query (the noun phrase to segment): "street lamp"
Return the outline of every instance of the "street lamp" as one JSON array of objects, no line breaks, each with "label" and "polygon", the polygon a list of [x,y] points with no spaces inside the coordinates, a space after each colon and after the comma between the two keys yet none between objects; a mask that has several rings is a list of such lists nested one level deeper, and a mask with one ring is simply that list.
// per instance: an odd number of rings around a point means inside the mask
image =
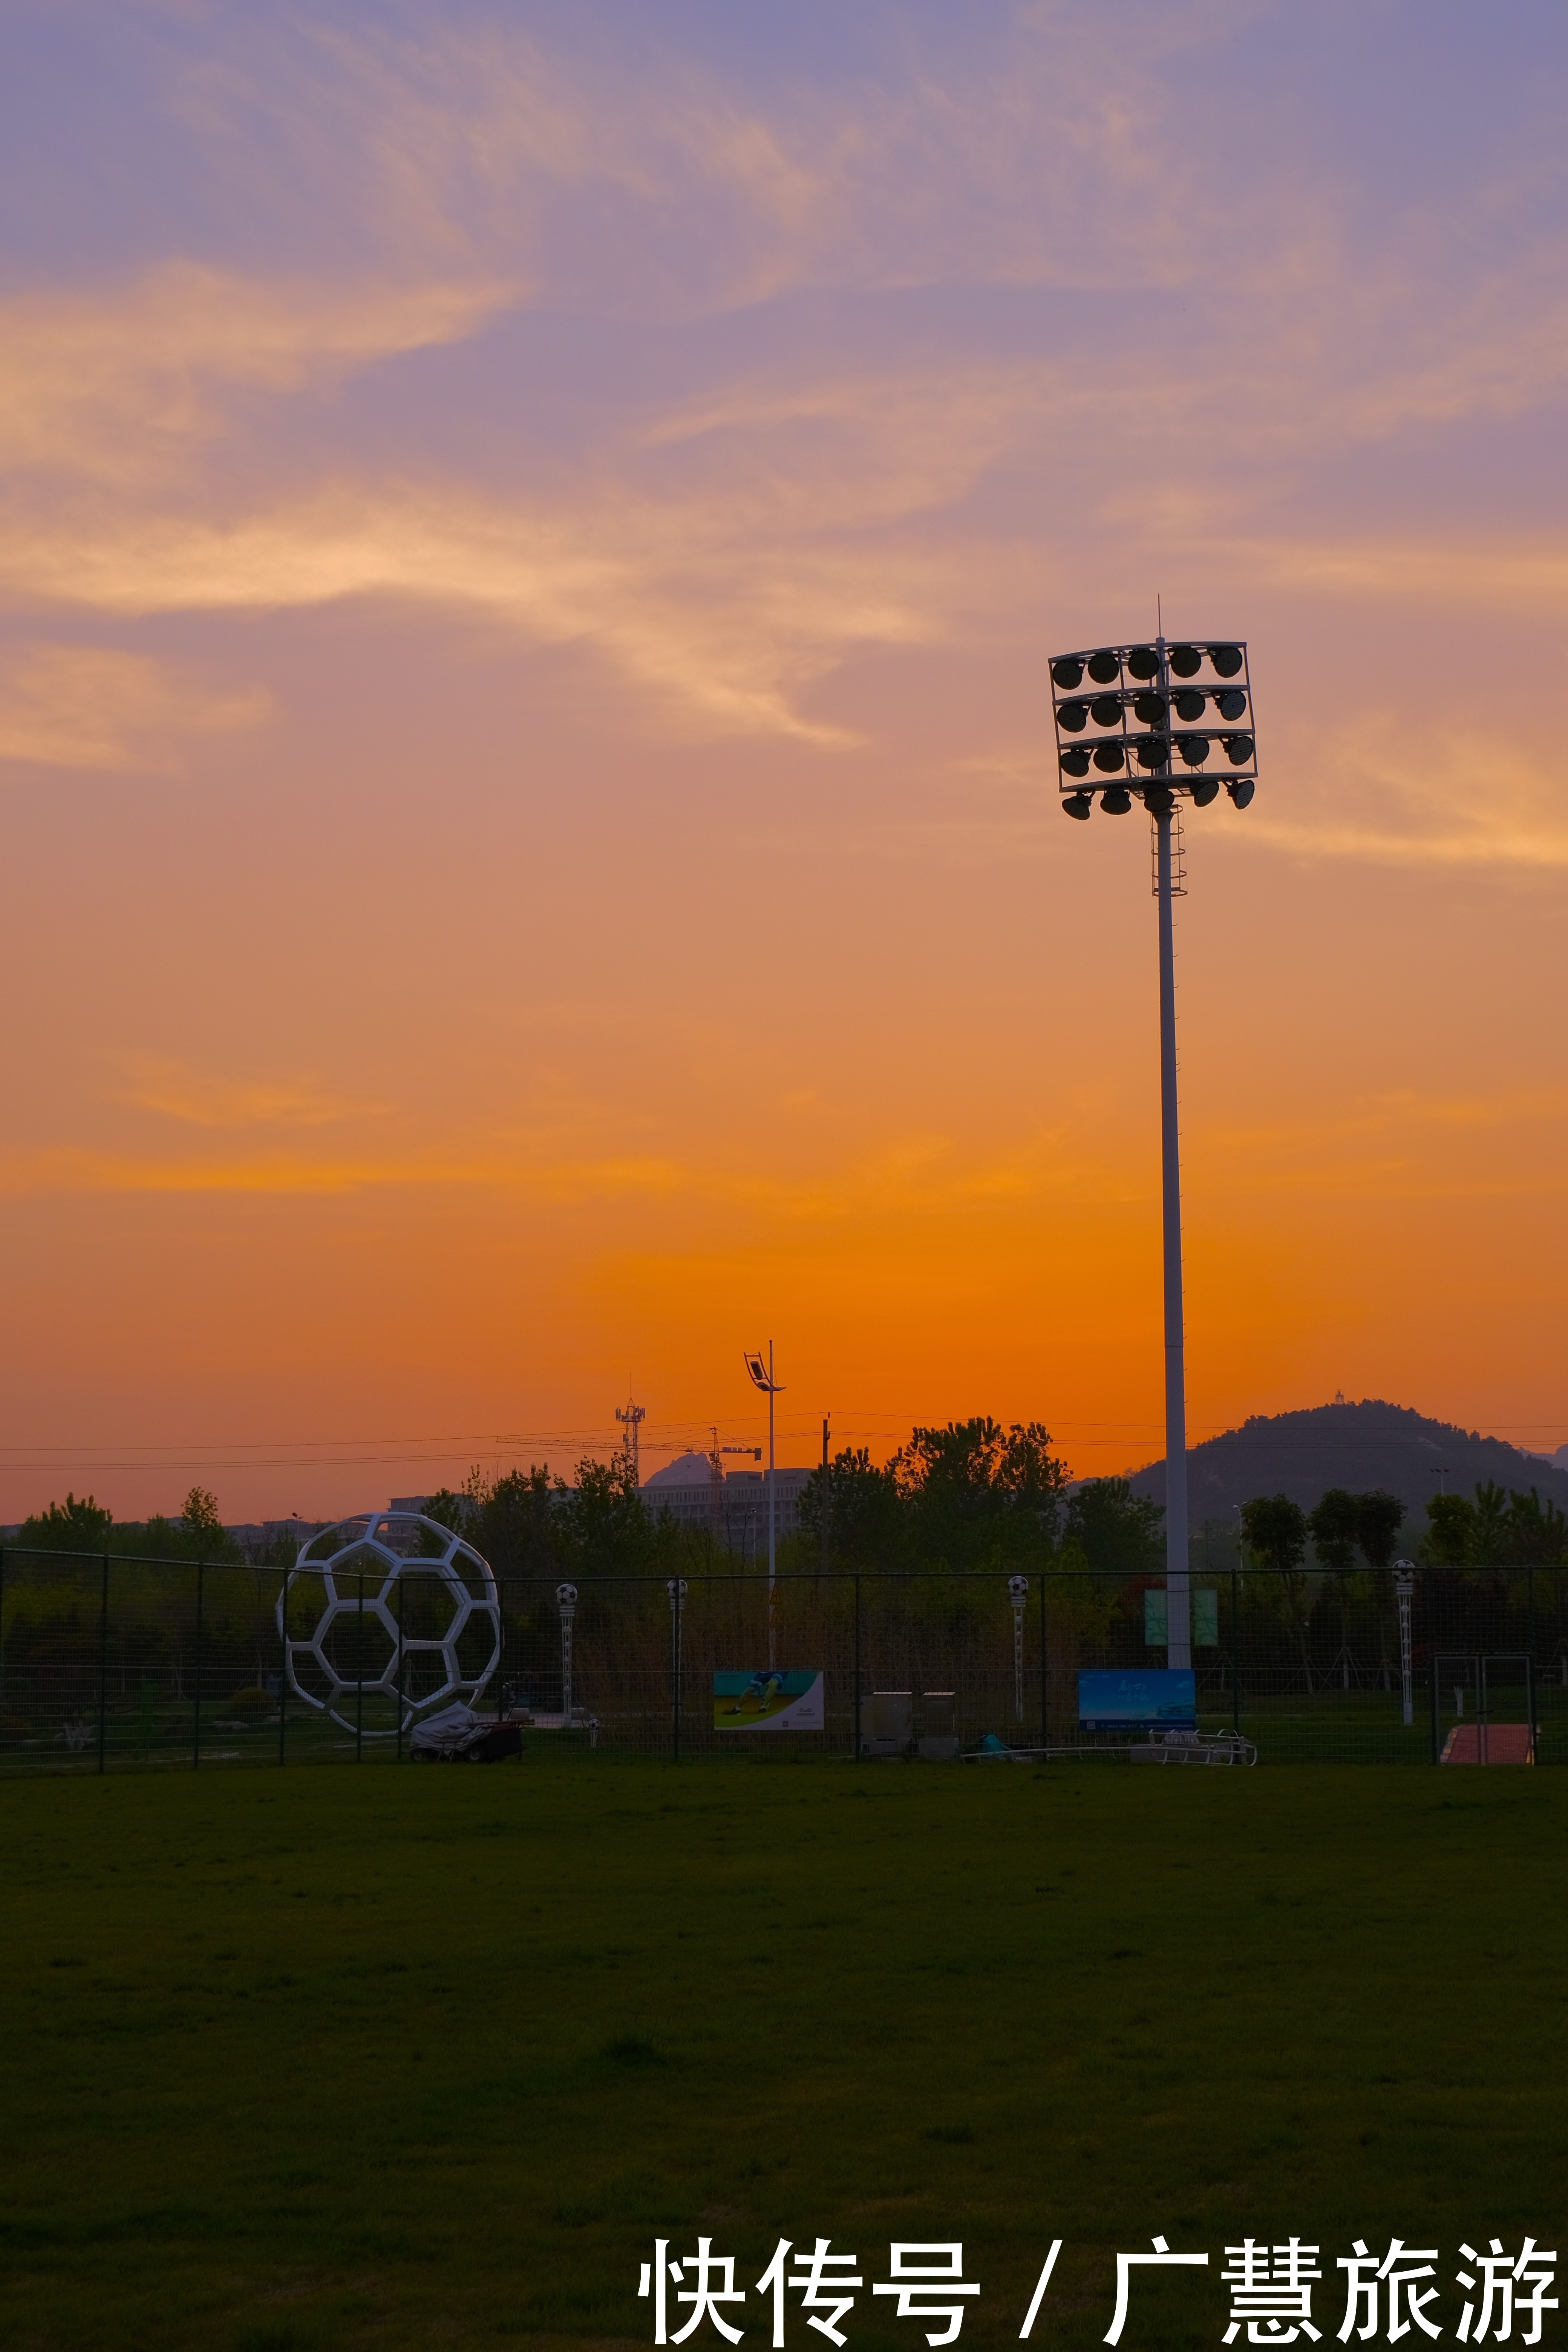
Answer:
[{"label": "street lamp", "polygon": [[776,1382],[773,1370],[773,1342],[769,1340],[765,1365],[761,1351],[743,1353],[747,1370],[754,1385],[767,1394],[769,1418],[768,1496],[768,1664],[771,1672],[776,1665],[776,1636],[774,1612],[776,1548],[775,1471],[774,1457],[774,1398],[784,1385]]},{"label": "street lamp", "polygon": [[1140,799],[1149,813],[1153,838],[1153,888],[1159,906],[1166,1444],[1167,1655],[1172,1668],[1190,1668],[1192,1661],[1187,1540],[1187,1482],[1177,1081],[1173,971],[1173,897],[1183,893],[1181,803],[1205,808],[1217,798],[1222,782],[1235,808],[1245,809],[1255,795],[1258,775],[1247,646],[1240,640],[1167,641],[1162,634],[1152,641],[1064,654],[1050,660],[1062,804],[1069,817],[1089,819],[1097,792],[1102,812],[1121,816]]}]

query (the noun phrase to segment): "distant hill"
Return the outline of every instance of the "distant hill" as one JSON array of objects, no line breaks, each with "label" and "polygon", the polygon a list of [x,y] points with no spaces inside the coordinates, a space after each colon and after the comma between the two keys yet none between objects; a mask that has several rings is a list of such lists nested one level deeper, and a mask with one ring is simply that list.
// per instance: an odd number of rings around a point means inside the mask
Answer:
[{"label": "distant hill", "polygon": [[[1467,1496],[1486,1480],[1523,1492],[1532,1486],[1568,1509],[1568,1468],[1501,1441],[1462,1430],[1384,1401],[1365,1400],[1248,1419],[1243,1425],[1189,1450],[1189,1526],[1195,1531],[1205,1519],[1230,1519],[1236,1507],[1257,1496],[1283,1493],[1305,1508],[1311,1508],[1329,1486],[1362,1491],[1381,1487],[1397,1496],[1418,1522],[1438,1486]],[[1131,1475],[1134,1492],[1164,1502],[1164,1464],[1162,1459]],[[1442,1483],[1435,1474],[1445,1465],[1448,1475]]]}]

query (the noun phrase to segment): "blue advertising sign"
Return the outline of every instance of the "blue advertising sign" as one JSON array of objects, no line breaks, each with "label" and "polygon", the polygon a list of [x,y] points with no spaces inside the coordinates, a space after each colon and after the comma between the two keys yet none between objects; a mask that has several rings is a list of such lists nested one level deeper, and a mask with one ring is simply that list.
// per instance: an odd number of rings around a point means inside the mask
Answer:
[{"label": "blue advertising sign", "polygon": [[1081,1670],[1079,1675],[1079,1717],[1081,1729],[1111,1729],[1162,1727],[1195,1727],[1195,1675],[1193,1669]]}]

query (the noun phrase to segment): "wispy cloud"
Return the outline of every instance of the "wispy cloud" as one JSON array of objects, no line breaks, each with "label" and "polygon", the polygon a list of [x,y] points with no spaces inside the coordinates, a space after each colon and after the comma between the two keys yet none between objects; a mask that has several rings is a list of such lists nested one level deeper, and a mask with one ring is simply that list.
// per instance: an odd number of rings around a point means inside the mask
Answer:
[{"label": "wispy cloud", "polygon": [[271,709],[270,697],[259,688],[218,693],[152,658],[110,648],[34,642],[12,650],[0,662],[0,761],[78,769],[153,770],[178,766],[185,739],[248,730],[264,721]]},{"label": "wispy cloud", "polygon": [[389,1104],[348,1097],[312,1076],[244,1079],[212,1076],[177,1061],[138,1056],[128,1064],[124,1082],[113,1091],[116,1098],[135,1108],[152,1110],[184,1124],[207,1129],[237,1129],[253,1127],[321,1128],[385,1114]]},{"label": "wispy cloud", "polygon": [[842,742],[845,730],[802,716],[793,692],[858,644],[917,643],[931,632],[933,567],[911,555],[894,576],[871,552],[832,554],[804,540],[747,541],[742,520],[694,499],[684,506],[606,497],[570,512],[482,499],[466,491],[386,494],[345,488],[228,527],[179,518],[18,516],[0,542],[0,583],[16,597],[125,616],[201,612],[257,613],[356,597],[391,596],[468,609],[552,644],[591,643],[641,684],[663,690],[715,725]]},{"label": "wispy cloud", "polygon": [[1469,727],[1434,728],[1384,710],[1331,733],[1310,776],[1293,791],[1289,754],[1279,762],[1280,788],[1260,795],[1247,817],[1253,839],[1310,856],[1412,866],[1557,872],[1568,868],[1568,787],[1522,746]]},{"label": "wispy cloud", "polygon": [[371,362],[466,336],[511,294],[495,284],[382,285],[266,281],[185,261],[171,261],[126,284],[87,290],[21,293],[0,299],[0,462],[11,468],[62,468],[108,483],[126,484],[163,476],[220,426],[219,394],[249,388],[280,395],[321,383]]}]

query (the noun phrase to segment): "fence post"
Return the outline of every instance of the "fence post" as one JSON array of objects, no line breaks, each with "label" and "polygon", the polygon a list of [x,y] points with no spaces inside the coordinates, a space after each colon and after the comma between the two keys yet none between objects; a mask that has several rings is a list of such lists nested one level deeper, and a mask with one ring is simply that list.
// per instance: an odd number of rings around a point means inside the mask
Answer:
[{"label": "fence post", "polygon": [[671,1638],[671,1744],[672,1762],[678,1765],[680,1759],[680,1673],[681,1653],[681,1604],[685,1581],[678,1577],[668,1580],[668,1589],[670,1609]]},{"label": "fence post", "polygon": [[1536,1759],[1536,1751],[1538,1730],[1535,1717],[1535,1696],[1532,1655],[1527,1653],[1526,1659],[1526,1687],[1530,1752],[1532,1759]]},{"label": "fence post", "polygon": [[1049,1747],[1048,1720],[1048,1684],[1047,1622],[1046,1601],[1046,1589],[1048,1571],[1047,1564],[1042,1561],[1039,1581],[1040,1717],[1040,1737],[1042,1751]]},{"label": "fence post", "polygon": [[1241,1730],[1240,1654],[1239,1628],[1239,1565],[1233,1559],[1231,1570],[1232,1597],[1231,1643],[1231,1671],[1233,1688],[1233,1728],[1238,1738]]},{"label": "fence post", "polygon": [[1431,1654],[1430,1671],[1431,1761],[1436,1766],[1439,1761],[1438,1664],[1438,1654],[1435,1647]]},{"label": "fence post", "polygon": [[495,1674],[496,1683],[496,1721],[499,1727],[502,1718],[504,1701],[505,1637],[505,1582],[499,1578],[496,1581],[497,1605],[497,1640]]},{"label": "fence post", "polygon": [[1533,1588],[1533,1562],[1527,1565],[1527,1627],[1526,1646],[1527,1654],[1532,1661],[1535,1637],[1534,1631]]},{"label": "fence post", "polygon": [[288,1635],[288,1607],[292,1571],[286,1570],[279,1602],[279,1751],[278,1764],[282,1767],[286,1760],[286,1717],[289,1673]]},{"label": "fence post", "polygon": [[105,1770],[107,1651],[110,1570],[110,1557],[106,1553],[102,1558],[102,1575],[99,1656],[98,1730],[98,1771],[100,1776]]},{"label": "fence post", "polygon": [[861,1578],[857,1572],[853,1580],[854,1598],[854,1682],[851,1730],[853,1760],[858,1764],[861,1759],[860,1706],[861,1702]]},{"label": "fence post", "polygon": [[356,1660],[356,1763],[363,1762],[363,1574],[362,1570],[357,1577]]},{"label": "fence post", "polygon": [[396,1760],[403,1761],[405,1656],[404,1619],[402,1602],[403,1572],[400,1567],[395,1581],[395,1590],[398,1645],[398,1662],[396,1685]]},{"label": "fence post", "polygon": [[0,1753],[3,1753],[5,1632],[4,1609],[5,1547],[0,1545]]},{"label": "fence post", "polygon": [[197,1567],[194,1674],[193,1678],[193,1769],[199,1769],[200,1756],[200,1738],[205,1562],[198,1560]]}]

